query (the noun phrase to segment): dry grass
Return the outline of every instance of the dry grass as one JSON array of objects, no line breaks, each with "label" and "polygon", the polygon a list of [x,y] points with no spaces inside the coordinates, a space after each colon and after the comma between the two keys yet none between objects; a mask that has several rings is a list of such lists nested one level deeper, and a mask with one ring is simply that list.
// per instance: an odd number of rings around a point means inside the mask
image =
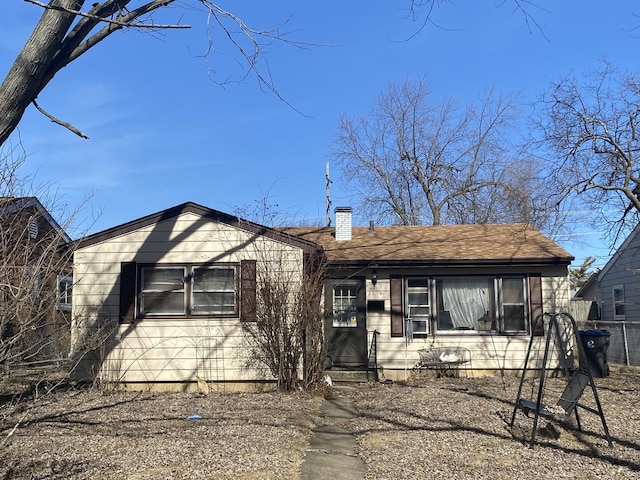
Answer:
[{"label": "dry grass", "polygon": [[[19,426],[5,444],[0,467],[0,478],[59,479],[170,479],[180,478],[201,479],[296,479],[323,399],[317,396],[268,393],[212,393],[206,396],[174,393],[107,393],[96,390],[59,390],[15,405],[6,395],[1,411],[2,435],[5,439],[19,420]],[[407,384],[365,384],[352,393],[339,393],[351,396],[361,415],[345,425],[357,438],[366,465],[367,479],[441,478],[480,478],[503,479],[524,478],[610,478],[633,479],[640,477],[640,416],[635,408],[640,404],[640,369],[612,368],[612,376],[595,380],[615,446],[611,450],[604,439],[598,417],[586,412],[581,415],[584,433],[576,432],[575,426],[556,423],[540,432],[535,449],[526,448],[532,421],[518,413],[514,438],[508,428],[519,378],[423,378]],[[201,414],[202,420],[188,420],[190,414]]]}]

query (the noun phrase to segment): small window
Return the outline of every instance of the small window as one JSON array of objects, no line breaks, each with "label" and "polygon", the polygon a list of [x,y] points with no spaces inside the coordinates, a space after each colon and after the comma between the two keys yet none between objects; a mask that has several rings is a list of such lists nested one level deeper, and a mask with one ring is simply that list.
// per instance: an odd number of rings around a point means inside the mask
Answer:
[{"label": "small window", "polygon": [[495,328],[495,279],[486,277],[470,277],[447,277],[436,280],[436,287],[439,309],[437,329],[441,331],[453,330],[458,331],[470,330],[474,331],[481,330],[491,330]]},{"label": "small window", "polygon": [[521,331],[526,330],[526,322],[527,318],[526,311],[525,283],[522,278],[502,278],[502,304],[503,330],[508,332]]},{"label": "small window", "polygon": [[192,309],[193,313],[202,314],[233,314],[236,310],[235,277],[235,272],[233,268],[210,267],[194,269],[192,289]]},{"label": "small window", "polygon": [[73,281],[71,277],[58,277],[57,282],[57,286],[58,298],[57,307],[59,310],[70,311],[72,308],[72,293]]},{"label": "small window", "polygon": [[407,335],[423,335],[431,333],[434,328],[436,333],[459,333],[467,331],[471,333],[525,334],[530,331],[530,304],[527,276],[470,276],[414,277],[406,278],[404,284],[404,300],[403,309],[405,317]]},{"label": "small window", "polygon": [[36,267],[27,266],[23,268],[23,274],[25,281],[21,286],[20,290],[32,304],[38,304],[41,300],[41,288],[42,280],[40,270]]},{"label": "small window", "polygon": [[153,267],[142,269],[142,280],[141,313],[144,315],[183,315],[186,313],[185,306],[185,270],[181,267],[165,267],[161,268]]},{"label": "small window", "polygon": [[614,320],[624,320],[626,317],[624,285],[618,285],[613,287],[613,302]]},{"label": "small window", "polygon": [[430,305],[429,278],[409,278],[407,281],[407,314],[408,318],[411,322],[411,330],[413,334],[425,334],[429,333],[430,313],[431,309]]}]

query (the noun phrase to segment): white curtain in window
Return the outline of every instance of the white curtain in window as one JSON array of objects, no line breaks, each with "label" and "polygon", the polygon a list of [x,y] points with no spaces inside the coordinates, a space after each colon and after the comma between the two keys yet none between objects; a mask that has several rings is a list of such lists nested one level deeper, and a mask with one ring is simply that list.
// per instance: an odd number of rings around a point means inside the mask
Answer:
[{"label": "white curtain in window", "polygon": [[490,290],[488,287],[486,279],[461,279],[444,279],[442,282],[442,288],[443,310],[449,311],[454,328],[463,328],[476,329],[478,319],[488,312],[489,306],[489,300]]}]

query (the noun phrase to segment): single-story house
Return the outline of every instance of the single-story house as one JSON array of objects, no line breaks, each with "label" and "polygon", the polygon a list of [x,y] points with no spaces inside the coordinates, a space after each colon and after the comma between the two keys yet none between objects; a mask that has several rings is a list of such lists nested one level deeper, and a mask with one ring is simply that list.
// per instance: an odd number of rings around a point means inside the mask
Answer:
[{"label": "single-story house", "polygon": [[287,233],[322,245],[331,267],[325,290],[326,312],[332,312],[328,319],[329,350],[334,366],[352,367],[371,362],[370,354],[375,353],[375,362],[387,378],[402,380],[417,363],[419,350],[434,346],[467,348],[471,355],[471,363],[465,367],[476,372],[521,370],[532,335],[542,338],[532,347],[539,353],[544,331],[541,314],[568,310],[570,295],[567,269],[574,257],[548,238],[526,224],[434,226],[386,226],[352,227],[352,209],[338,207],[336,211],[336,227],[285,229]]},{"label": "single-story house", "polygon": [[[431,344],[466,347],[471,353],[470,371],[495,370],[517,370],[522,367],[531,336],[543,335],[540,313],[566,310],[569,300],[568,266],[574,258],[544,235],[526,225],[392,226],[353,227],[351,208],[336,208],[336,227],[272,229],[189,202],[79,240],[74,255],[74,293],[75,345],[80,349],[89,326],[115,326],[116,335],[96,348],[102,378],[128,383],[187,382],[201,377],[209,381],[246,381],[268,379],[268,374],[247,368],[242,323],[249,312],[257,271],[263,268],[302,272],[305,257],[321,247],[330,265],[324,291],[328,348],[334,368],[367,368],[374,362],[387,378],[403,379],[418,361],[418,350]],[[216,279],[207,285],[202,280],[205,276]]]},{"label": "single-story house", "polygon": [[252,366],[242,322],[251,321],[255,312],[257,273],[265,269],[301,279],[305,257],[318,249],[314,244],[236,217],[192,203],[185,203],[174,207],[83,238],[75,245],[73,307],[74,331],[72,355],[78,363],[73,375],[78,381],[95,378],[130,385],[140,384],[151,385],[191,382],[199,378],[208,382],[228,382],[268,380],[269,374]]}]

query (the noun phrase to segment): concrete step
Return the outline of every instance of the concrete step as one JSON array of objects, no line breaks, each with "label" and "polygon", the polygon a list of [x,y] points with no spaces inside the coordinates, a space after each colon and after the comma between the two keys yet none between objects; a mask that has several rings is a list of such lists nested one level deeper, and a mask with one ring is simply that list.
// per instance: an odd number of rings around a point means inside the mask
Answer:
[{"label": "concrete step", "polygon": [[365,383],[371,381],[375,381],[376,379],[375,371],[368,371],[364,369],[338,369],[334,368],[325,371],[325,375],[328,375],[331,379],[333,383]]}]

